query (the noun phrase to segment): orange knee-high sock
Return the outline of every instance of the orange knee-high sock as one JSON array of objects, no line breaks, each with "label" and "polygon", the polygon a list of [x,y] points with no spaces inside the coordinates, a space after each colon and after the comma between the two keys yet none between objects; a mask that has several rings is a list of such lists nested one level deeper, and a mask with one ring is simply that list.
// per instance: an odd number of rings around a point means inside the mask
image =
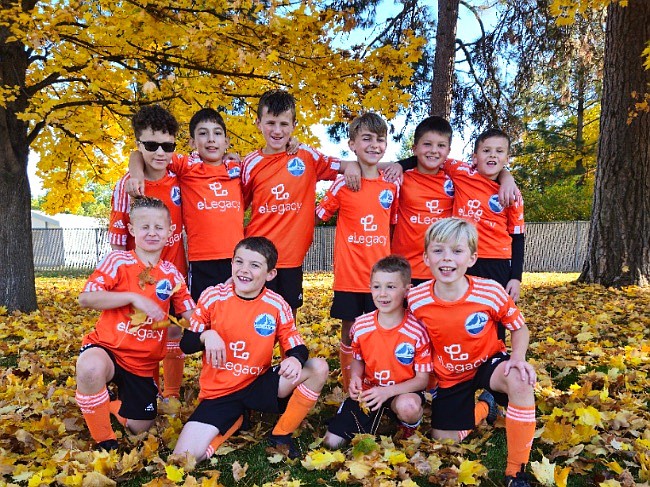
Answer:
[{"label": "orange knee-high sock", "polygon": [[82,394],[77,391],[75,397],[76,401],[79,406],[92,437],[98,443],[112,439],[116,439],[116,436],[111,426],[110,419],[109,396],[105,386],[100,392],[90,395],[86,395]]},{"label": "orange knee-high sock", "polygon": [[174,397],[178,398],[180,395],[180,389],[182,382],[185,359],[185,355],[181,350],[179,346],[180,340],[169,340],[167,346],[167,353],[163,361],[163,373],[164,385],[163,398]]},{"label": "orange knee-high sock", "polygon": [[351,366],[353,359],[353,355],[351,346],[340,343],[339,355],[341,368],[341,379],[343,389],[347,394],[351,376]]},{"label": "orange knee-high sock", "polygon": [[238,430],[241,425],[243,421],[243,416],[240,416],[230,428],[223,434],[219,433],[213,438],[205,452],[206,458],[210,458],[219,448],[222,444]]},{"label": "orange knee-high sock", "polygon": [[489,406],[486,402],[482,401],[478,401],[475,406],[475,425],[479,425],[481,422],[487,418],[489,411]]},{"label": "orange knee-high sock", "polygon": [[286,435],[294,432],[315,404],[320,394],[311,390],[303,384],[300,384],[293,392],[291,397],[287,405],[286,411],[282,414],[272,432],[275,435]]},{"label": "orange knee-high sock", "polygon": [[509,404],[506,413],[507,464],[506,471],[506,476],[515,476],[528,462],[536,426],[535,417],[535,406],[520,406]]},{"label": "orange knee-high sock", "polygon": [[117,420],[121,425],[126,427],[127,419],[127,418],[122,417],[119,413],[122,403],[122,401],[118,399],[119,400],[110,401],[109,406],[110,412]]}]

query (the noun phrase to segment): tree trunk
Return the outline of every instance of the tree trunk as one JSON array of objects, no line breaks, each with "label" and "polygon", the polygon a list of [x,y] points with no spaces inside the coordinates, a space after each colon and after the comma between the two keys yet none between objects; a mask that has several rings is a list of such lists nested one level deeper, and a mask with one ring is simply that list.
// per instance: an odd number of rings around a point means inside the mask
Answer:
[{"label": "tree trunk", "polygon": [[16,114],[24,111],[28,103],[25,87],[25,79],[28,62],[28,55],[24,47],[16,42],[6,43],[8,31],[5,27],[0,27],[0,87],[5,88],[21,87],[16,100],[8,103],[6,108],[0,105],[0,285],[0,306],[5,306],[10,310],[32,311],[37,309],[35,288],[31,225],[31,196],[27,172],[29,145],[27,134],[27,124],[17,119]]},{"label": "tree trunk", "polygon": [[639,285],[647,287],[650,283],[650,114],[646,111],[637,113],[628,121],[636,101],[647,91],[650,81],[650,72],[643,68],[641,54],[650,36],[650,3],[646,0],[630,0],[627,8],[613,2],[608,9],[606,35],[600,139],[587,258],[579,281],[612,286]]},{"label": "tree trunk", "polygon": [[452,85],[454,77],[455,47],[459,6],[459,0],[438,0],[438,20],[436,38],[436,45],[430,103],[430,115],[434,115],[449,119],[451,113],[452,93]]}]

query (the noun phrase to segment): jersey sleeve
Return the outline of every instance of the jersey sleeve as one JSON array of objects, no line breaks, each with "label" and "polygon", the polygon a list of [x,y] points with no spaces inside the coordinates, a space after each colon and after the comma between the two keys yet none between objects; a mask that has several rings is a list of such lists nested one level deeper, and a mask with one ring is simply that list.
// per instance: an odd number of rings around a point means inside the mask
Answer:
[{"label": "jersey sleeve", "polygon": [[357,328],[357,320],[353,325],[350,330],[350,335],[352,339],[351,345],[353,358],[360,361],[364,361],[357,333],[356,334]]},{"label": "jersey sleeve", "polygon": [[340,171],[341,165],[340,159],[335,157],[325,155],[319,151],[303,144],[300,148],[305,150],[310,153],[316,170],[317,180],[326,180],[331,181],[336,179]]},{"label": "jersey sleeve", "polygon": [[525,323],[524,317],[512,299],[503,288],[499,285],[500,291],[499,301],[503,303],[499,308],[497,319],[510,331],[515,331],[521,328]]},{"label": "jersey sleeve", "polygon": [[471,168],[471,166],[465,162],[455,159],[447,159],[443,164],[440,169],[453,181],[455,177],[458,173],[462,171],[467,173]]},{"label": "jersey sleeve", "polygon": [[128,213],[129,209],[130,199],[124,188],[125,183],[129,178],[128,174],[117,182],[114,188],[111,199],[111,208],[108,231],[109,239],[109,245],[126,246],[127,242],[129,217]]},{"label": "jersey sleeve", "polygon": [[422,331],[422,335],[416,344],[416,348],[414,360],[414,368],[415,372],[425,372],[429,373],[433,371],[432,351],[431,344],[428,334],[423,325],[418,323]]},{"label": "jersey sleeve", "polygon": [[117,284],[121,265],[124,261],[124,251],[115,251],[109,253],[100,263],[94,272],[88,278],[85,284],[82,292],[111,291]]},{"label": "jersey sleeve", "polygon": [[211,304],[213,300],[212,297],[212,293],[216,292],[215,288],[209,287],[201,295],[196,305],[196,308],[191,317],[189,330],[199,334],[206,330],[211,329]]},{"label": "jersey sleeve", "polygon": [[338,211],[340,204],[338,196],[341,185],[345,185],[345,179],[341,176],[339,176],[328,190],[325,195],[316,208],[316,216],[323,221],[327,221]]},{"label": "jersey sleeve", "polygon": [[294,320],[291,308],[284,300],[282,300],[280,309],[278,314],[279,322],[276,336],[282,350],[285,352],[299,345],[304,345],[304,342],[297,329]]},{"label": "jersey sleeve", "polygon": [[174,282],[173,289],[179,288],[172,296],[171,300],[173,304],[175,313],[180,314],[195,308],[196,306],[189,292],[184,279],[180,272],[175,267],[173,276]]},{"label": "jersey sleeve", "polygon": [[524,211],[524,207],[523,202],[508,207],[507,230],[509,234],[513,235],[522,234],[526,233],[525,232]]},{"label": "jersey sleeve", "polygon": [[174,173],[178,176],[183,176],[187,171],[189,167],[188,163],[189,159],[187,155],[182,154],[174,153],[170,162],[167,169]]}]

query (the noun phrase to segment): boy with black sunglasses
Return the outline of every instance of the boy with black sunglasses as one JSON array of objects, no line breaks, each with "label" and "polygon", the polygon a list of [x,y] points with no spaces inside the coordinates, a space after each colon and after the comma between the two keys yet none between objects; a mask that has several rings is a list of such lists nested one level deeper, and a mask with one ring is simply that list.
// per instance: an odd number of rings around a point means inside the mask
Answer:
[{"label": "boy with black sunglasses", "polygon": [[[182,220],[180,187],[175,174],[167,169],[175,148],[175,139],[178,129],[178,123],[170,112],[158,105],[150,105],[143,107],[133,115],[132,122],[137,147],[142,153],[145,163],[144,172],[146,195],[162,200],[169,210],[171,219],[171,233],[161,253],[161,259],[172,262],[185,278],[187,271],[187,266],[182,237]],[[109,241],[113,250],[133,250],[135,246],[134,238],[128,233],[128,226],[130,222],[129,211],[131,200],[125,189],[125,185],[131,176],[128,172],[116,184],[112,195],[109,228]],[[169,329],[168,342],[168,352],[163,361],[163,370],[164,386],[163,397],[178,396],[183,374],[184,357],[179,347],[181,328],[173,327]]]}]

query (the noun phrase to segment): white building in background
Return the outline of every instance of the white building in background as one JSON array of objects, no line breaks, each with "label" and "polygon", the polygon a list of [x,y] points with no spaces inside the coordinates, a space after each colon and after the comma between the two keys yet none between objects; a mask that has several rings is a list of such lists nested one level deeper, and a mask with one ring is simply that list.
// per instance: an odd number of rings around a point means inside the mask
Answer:
[{"label": "white building in background", "polygon": [[96,218],[77,215],[65,214],[47,215],[39,211],[31,210],[32,224],[32,233],[35,269],[40,270],[67,268],[86,268],[93,269],[97,264],[110,250],[106,233],[106,223]]}]

